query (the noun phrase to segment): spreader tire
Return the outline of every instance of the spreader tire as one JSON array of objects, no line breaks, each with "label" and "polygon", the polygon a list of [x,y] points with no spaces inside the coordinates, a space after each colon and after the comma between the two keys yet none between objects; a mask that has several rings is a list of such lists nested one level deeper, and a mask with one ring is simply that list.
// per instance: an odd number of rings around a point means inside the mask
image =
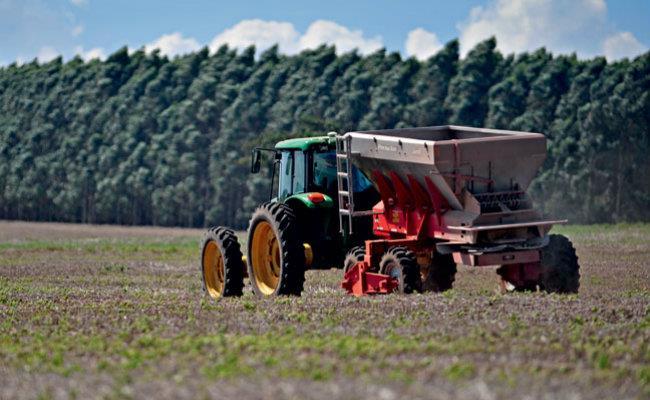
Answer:
[{"label": "spreader tire", "polygon": [[580,279],[578,259],[575,249],[569,239],[562,235],[553,234],[549,236],[549,244],[541,250],[541,273],[539,285],[541,290],[551,293],[577,293],[579,289]]},{"label": "spreader tire", "polygon": [[396,246],[390,248],[383,256],[380,262],[380,273],[390,276],[398,280],[398,292],[407,294],[421,291],[421,280],[420,269],[415,254],[406,247],[400,246]]},{"label": "spreader tire", "polygon": [[248,272],[253,290],[259,296],[281,295],[300,295],[303,289],[305,270],[305,251],[300,237],[295,215],[291,208],[281,203],[271,202],[263,204],[256,209],[251,218],[248,231],[247,258]]},{"label": "spreader tire", "polygon": [[457,271],[457,267],[452,255],[450,254],[445,255],[437,253],[434,253],[429,267],[426,272],[426,275],[422,277],[422,290],[425,291],[441,292],[452,289],[455,279],[455,275]]},{"label": "spreader tire", "polygon": [[233,231],[224,227],[212,227],[205,233],[201,246],[201,266],[204,288],[206,294],[215,299],[231,296],[241,296],[243,287],[244,268],[240,246]]},{"label": "spreader tire", "polygon": [[343,270],[344,274],[355,265],[359,262],[364,261],[365,251],[365,246],[357,246],[351,248],[347,253],[344,262],[344,266]]}]

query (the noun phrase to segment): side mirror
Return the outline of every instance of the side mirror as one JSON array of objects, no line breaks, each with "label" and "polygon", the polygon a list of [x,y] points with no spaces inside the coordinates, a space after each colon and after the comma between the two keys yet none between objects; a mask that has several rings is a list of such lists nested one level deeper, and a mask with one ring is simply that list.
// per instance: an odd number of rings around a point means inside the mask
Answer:
[{"label": "side mirror", "polygon": [[251,173],[255,174],[259,172],[261,168],[261,151],[258,149],[253,149],[252,153],[251,162]]}]

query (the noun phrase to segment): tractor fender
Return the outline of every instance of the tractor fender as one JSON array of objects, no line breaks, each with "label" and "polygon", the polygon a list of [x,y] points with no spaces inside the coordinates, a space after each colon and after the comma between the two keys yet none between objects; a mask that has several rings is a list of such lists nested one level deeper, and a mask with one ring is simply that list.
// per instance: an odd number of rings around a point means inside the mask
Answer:
[{"label": "tractor fender", "polygon": [[309,192],[303,193],[295,194],[291,196],[284,200],[284,203],[292,208],[298,208],[295,206],[303,206],[309,209],[321,208],[330,208],[334,207],[334,203],[333,199],[329,196],[325,194],[318,192]]},{"label": "tractor fender", "polygon": [[305,249],[305,259],[312,262],[308,262],[310,268],[321,268],[326,265],[332,264],[325,261],[327,259],[330,240],[328,234],[330,223],[333,218],[332,214],[336,212],[332,198],[324,194],[312,192],[310,193],[302,193],[291,196],[284,200],[284,204],[294,211],[301,230],[301,235]]}]

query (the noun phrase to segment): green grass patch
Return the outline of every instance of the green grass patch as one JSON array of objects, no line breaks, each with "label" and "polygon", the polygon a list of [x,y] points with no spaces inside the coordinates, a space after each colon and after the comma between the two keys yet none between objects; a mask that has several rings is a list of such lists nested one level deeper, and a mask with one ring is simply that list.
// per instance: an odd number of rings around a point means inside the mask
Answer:
[{"label": "green grass patch", "polygon": [[456,362],[444,369],[444,374],[448,379],[453,380],[457,380],[468,379],[474,376],[476,372],[476,369],[473,363],[467,362]]}]

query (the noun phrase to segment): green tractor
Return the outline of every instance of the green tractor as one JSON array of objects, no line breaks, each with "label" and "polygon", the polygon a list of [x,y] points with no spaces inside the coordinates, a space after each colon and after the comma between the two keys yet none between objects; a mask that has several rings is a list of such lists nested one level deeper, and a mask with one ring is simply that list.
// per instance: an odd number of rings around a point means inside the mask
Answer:
[{"label": "green tractor", "polygon": [[[204,287],[208,295],[213,298],[242,295],[245,277],[249,278],[254,293],[260,296],[285,295],[300,295],[303,289],[305,270],[310,269],[321,269],[337,267],[356,263],[364,252],[353,250],[372,234],[372,221],[368,219],[349,219],[349,224],[344,230],[341,225],[347,223],[340,217],[338,188],[341,183],[336,134],[332,132],[326,136],[290,139],[279,142],[272,148],[256,148],[252,151],[251,172],[259,174],[263,152],[272,155],[270,200],[258,206],[252,215],[248,228],[246,254],[244,258],[234,231],[225,227],[214,227],[208,230],[202,242],[201,261]],[[348,165],[344,185],[348,184],[354,192],[354,200],[360,209],[370,209],[379,199],[379,195],[370,181],[356,168]]]},{"label": "green tractor", "polygon": [[457,126],[428,127],[348,132],[344,134],[281,141],[272,149],[253,149],[251,172],[259,172],[263,151],[273,154],[271,199],[257,208],[249,221],[246,263],[233,231],[220,227],[210,229],[203,242],[202,269],[206,291],[213,297],[241,295],[246,275],[255,293],[261,296],[278,295],[300,295],[303,289],[305,270],[311,268],[343,267],[345,272],[340,286],[352,295],[445,291],[452,287],[458,264],[474,267],[497,266],[502,291],[533,290],[572,294],[579,289],[579,265],[575,250],[567,237],[548,234],[553,225],[568,222],[544,217],[534,206],[526,191],[546,156],[546,139],[543,134]]}]

